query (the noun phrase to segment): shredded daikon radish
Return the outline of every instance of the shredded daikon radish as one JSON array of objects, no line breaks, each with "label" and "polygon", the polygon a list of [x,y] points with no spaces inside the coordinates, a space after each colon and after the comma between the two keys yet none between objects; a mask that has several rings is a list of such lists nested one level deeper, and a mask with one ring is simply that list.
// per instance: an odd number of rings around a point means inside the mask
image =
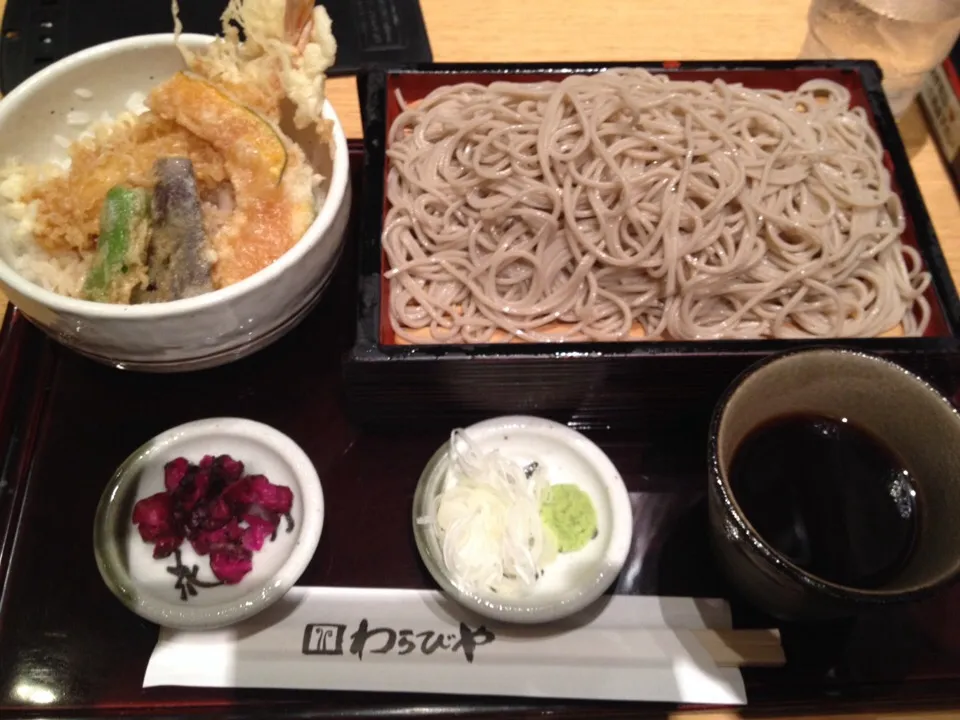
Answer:
[{"label": "shredded daikon radish", "polygon": [[520,597],[530,591],[546,566],[556,558],[557,550],[552,534],[544,527],[540,515],[540,507],[549,484],[545,469],[536,462],[525,468],[495,452],[482,453],[460,429],[452,431],[450,443],[450,466],[444,489],[438,496],[431,516],[419,520],[435,527],[445,563],[453,578],[465,591],[480,594],[490,592],[506,597]]}]

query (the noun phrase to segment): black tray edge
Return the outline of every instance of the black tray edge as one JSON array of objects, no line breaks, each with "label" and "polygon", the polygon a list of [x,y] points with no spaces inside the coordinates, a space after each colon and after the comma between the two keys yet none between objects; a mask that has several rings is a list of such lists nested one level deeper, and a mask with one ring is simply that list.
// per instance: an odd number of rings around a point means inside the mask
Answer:
[{"label": "black tray edge", "polygon": [[39,434],[44,415],[45,378],[49,378],[54,361],[50,354],[45,352],[47,340],[13,304],[8,303],[0,335],[0,606],[2,606],[8,563],[13,553],[22,502],[26,490],[24,478],[28,478],[35,443]]}]

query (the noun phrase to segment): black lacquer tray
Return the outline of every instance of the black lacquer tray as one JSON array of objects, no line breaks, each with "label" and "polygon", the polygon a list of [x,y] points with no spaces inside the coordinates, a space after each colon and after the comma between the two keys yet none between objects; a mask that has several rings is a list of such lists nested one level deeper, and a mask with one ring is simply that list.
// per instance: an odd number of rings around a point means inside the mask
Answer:
[{"label": "black lacquer tray", "polygon": [[[251,357],[219,369],[179,375],[132,374],[97,365],[51,342],[13,309],[8,310],[0,341],[0,447],[3,451],[0,490],[0,717],[130,717],[307,718],[416,715],[420,717],[488,716],[505,717],[660,717],[676,707],[475,697],[171,688],[141,689],[142,678],[158,629],[129,612],[110,593],[97,573],[91,541],[93,515],[103,487],[117,465],[146,439],[176,424],[203,417],[233,415],[266,422],[288,434],[307,451],[321,476],[329,510],[319,549],[300,582],[305,585],[412,588],[434,587],[418,558],[410,528],[410,503],[420,471],[450,430],[448,418],[364,430],[349,421],[345,408],[340,359],[354,341],[355,253],[346,252],[326,297],[303,324],[272,346]],[[828,626],[782,626],[788,662],[783,669],[745,669],[751,714],[854,709],[956,707],[960,686],[960,586],[919,604]],[[635,591],[650,594],[729,596],[738,627],[769,627],[773,621],[749,610],[723,583],[708,553],[704,502],[706,429],[712,398],[688,406],[682,421],[654,429],[587,430],[614,460],[631,490],[656,511],[644,517],[643,573]],[[353,146],[354,178],[358,182],[362,154]]]}]

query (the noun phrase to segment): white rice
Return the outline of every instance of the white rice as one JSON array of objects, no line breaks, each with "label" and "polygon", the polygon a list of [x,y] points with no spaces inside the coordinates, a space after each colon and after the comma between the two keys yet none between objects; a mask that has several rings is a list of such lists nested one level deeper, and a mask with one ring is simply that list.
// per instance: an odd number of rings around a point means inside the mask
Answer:
[{"label": "white rice", "polygon": [[94,95],[92,91],[86,88],[79,87],[74,90],[74,94],[79,98],[84,100],[88,100],[92,99]]},{"label": "white rice", "polygon": [[138,115],[142,114],[148,110],[145,104],[146,96],[144,93],[134,92],[128,99],[125,104],[125,109],[129,112]]},{"label": "white rice", "polygon": [[22,198],[34,171],[10,161],[0,172],[0,224],[3,234],[2,257],[22,277],[48,290],[66,295],[75,295],[81,287],[92,258],[81,259],[77,253],[69,252],[52,256],[34,242],[33,233],[37,210],[37,203],[23,203]]},{"label": "white rice", "polygon": [[66,116],[66,121],[69,126],[87,126],[91,121],[91,117],[88,113],[80,111],[69,111]]},{"label": "white rice", "polygon": [[[53,160],[41,168],[27,166],[11,159],[0,170],[0,255],[22,277],[48,290],[69,296],[77,296],[93,258],[93,252],[83,258],[74,250],[52,255],[36,243],[33,236],[38,202],[25,203],[22,198],[28,188],[50,173],[61,174],[70,168],[70,157],[63,157],[62,150],[69,148],[73,141],[57,133],[51,139],[58,149]],[[66,124],[72,126],[86,126],[78,138],[94,138],[109,131],[113,127],[134,122],[136,118],[133,113],[123,113],[115,118],[104,112],[97,122],[92,123],[89,113],[72,111],[66,115]]]}]

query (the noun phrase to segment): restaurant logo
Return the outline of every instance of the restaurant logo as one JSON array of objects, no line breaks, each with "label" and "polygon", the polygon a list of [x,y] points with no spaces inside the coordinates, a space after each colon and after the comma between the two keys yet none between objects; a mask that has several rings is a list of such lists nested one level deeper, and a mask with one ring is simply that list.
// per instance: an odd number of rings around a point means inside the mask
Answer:
[{"label": "restaurant logo", "polygon": [[343,655],[343,641],[346,625],[320,624],[308,624],[304,634],[302,654],[309,655]]},{"label": "restaurant logo", "polygon": [[460,622],[457,632],[445,633],[431,630],[419,631],[406,628],[396,629],[385,626],[373,628],[365,617],[358,624],[355,630],[347,636],[348,626],[344,624],[311,623],[305,626],[302,647],[303,655],[338,656],[351,655],[362,661],[365,653],[384,655],[394,653],[400,656],[415,654],[429,656],[439,652],[454,654],[462,653],[468,664],[473,662],[477,648],[492,643],[495,639],[495,633],[483,626],[474,629],[465,623]]}]

